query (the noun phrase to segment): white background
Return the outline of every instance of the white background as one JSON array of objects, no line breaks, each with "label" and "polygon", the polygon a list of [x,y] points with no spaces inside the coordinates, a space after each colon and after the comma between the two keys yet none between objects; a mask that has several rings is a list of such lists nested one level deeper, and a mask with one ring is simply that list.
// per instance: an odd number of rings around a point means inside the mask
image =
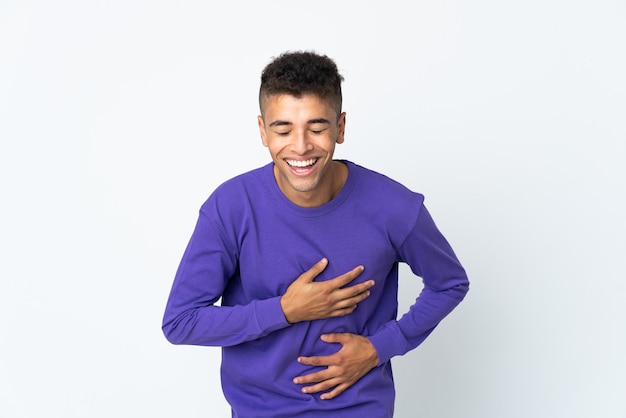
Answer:
[{"label": "white background", "polygon": [[[335,58],[346,80],[344,85],[347,137],[335,154],[384,173],[425,194],[427,205],[468,271],[473,285],[466,299],[420,348],[394,361],[398,392],[396,417],[460,418],[626,417],[625,197],[626,161],[626,4],[622,0],[554,1],[263,1],[0,1],[0,252],[0,417],[227,417],[230,413],[219,386],[219,348],[172,346],[162,336],[160,322],[172,279],[204,198],[223,180],[270,161],[256,130],[258,75],[271,58],[286,50],[311,49]],[[401,283],[401,306],[405,310],[421,286],[404,268]]]}]

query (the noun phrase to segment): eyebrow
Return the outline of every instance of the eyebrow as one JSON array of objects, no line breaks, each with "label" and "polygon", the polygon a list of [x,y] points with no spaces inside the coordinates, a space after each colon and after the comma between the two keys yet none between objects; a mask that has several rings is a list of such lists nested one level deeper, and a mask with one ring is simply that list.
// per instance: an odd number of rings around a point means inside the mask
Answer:
[{"label": "eyebrow", "polygon": [[324,118],[316,118],[318,119],[313,119],[308,121],[308,124],[331,124],[329,123],[331,122]]},{"label": "eyebrow", "polygon": [[280,120],[276,120],[276,121],[271,122],[269,126],[271,127],[278,126],[291,125],[291,122],[284,121]]},{"label": "eyebrow", "polygon": [[[324,118],[315,118],[317,119],[312,119],[306,122],[309,124],[331,124],[329,123],[331,122]],[[277,120],[272,122],[269,126],[271,127],[288,125],[292,125],[292,123],[287,121],[279,120]]]}]

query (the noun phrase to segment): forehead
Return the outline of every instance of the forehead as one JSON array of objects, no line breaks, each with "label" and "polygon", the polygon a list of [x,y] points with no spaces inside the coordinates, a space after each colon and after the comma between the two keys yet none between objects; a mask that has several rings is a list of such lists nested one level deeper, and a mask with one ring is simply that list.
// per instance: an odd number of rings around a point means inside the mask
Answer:
[{"label": "forehead", "polygon": [[326,118],[337,117],[336,112],[331,104],[327,101],[314,94],[307,94],[300,96],[295,96],[288,94],[268,95],[263,102],[263,106],[262,111],[264,118],[273,119],[293,118],[304,117],[308,118],[315,117],[322,117]]}]

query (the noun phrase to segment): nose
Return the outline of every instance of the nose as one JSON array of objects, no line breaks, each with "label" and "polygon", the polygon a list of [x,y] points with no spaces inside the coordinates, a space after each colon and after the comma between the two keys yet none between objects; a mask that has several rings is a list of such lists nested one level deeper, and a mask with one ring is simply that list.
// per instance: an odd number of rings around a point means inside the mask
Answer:
[{"label": "nose", "polygon": [[300,131],[295,133],[293,142],[292,143],[292,148],[293,152],[298,153],[296,154],[302,155],[313,149],[313,145],[310,141],[306,132],[307,131]]}]

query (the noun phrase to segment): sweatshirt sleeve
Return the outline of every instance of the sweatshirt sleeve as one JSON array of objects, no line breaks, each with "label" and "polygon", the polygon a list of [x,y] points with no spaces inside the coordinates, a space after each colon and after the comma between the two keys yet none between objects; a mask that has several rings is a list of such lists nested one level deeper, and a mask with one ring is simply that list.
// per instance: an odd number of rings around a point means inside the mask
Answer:
[{"label": "sweatshirt sleeve", "polygon": [[274,331],[289,326],[284,316],[280,303],[280,296],[262,300],[254,300],[247,304],[232,306],[219,306],[215,303],[221,298],[237,271],[237,248],[233,240],[228,238],[218,220],[201,210],[196,226],[177,271],[167,303],[163,319],[162,329],[168,341],[174,344],[181,344],[211,346],[231,346],[262,337]]},{"label": "sweatshirt sleeve", "polygon": [[413,272],[422,278],[424,287],[413,305],[399,320],[386,323],[369,338],[376,349],[381,364],[398,355],[403,355],[423,342],[440,322],[462,301],[469,289],[469,281],[465,271],[448,242],[438,229],[426,208],[422,205],[415,224],[413,228],[398,250],[400,258],[408,264]]}]

